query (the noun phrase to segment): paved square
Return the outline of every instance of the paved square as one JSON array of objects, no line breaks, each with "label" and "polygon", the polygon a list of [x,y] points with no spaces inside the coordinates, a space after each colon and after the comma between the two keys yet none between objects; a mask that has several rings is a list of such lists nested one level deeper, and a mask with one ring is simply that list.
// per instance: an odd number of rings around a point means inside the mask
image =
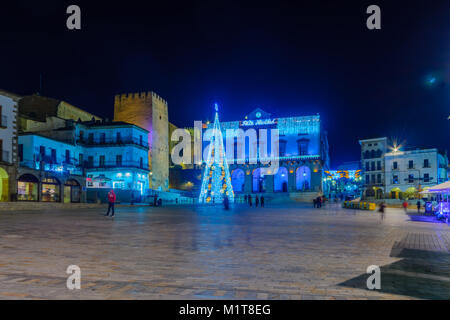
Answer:
[{"label": "paved square", "polygon": [[[199,207],[187,206],[155,208],[149,207],[117,207],[115,219],[101,216],[105,210],[87,209],[64,211],[0,213],[0,298],[7,299],[340,299],[450,299],[450,227],[444,224],[413,219],[396,209],[388,209],[385,220],[381,221],[377,212],[347,210],[333,204],[321,209],[314,209],[305,204],[291,204],[284,207],[249,208],[241,204],[228,212],[219,207]],[[366,290],[366,270],[369,265],[381,266],[381,291]],[[78,265],[81,269],[81,290],[67,290],[66,285],[68,265]]]}]

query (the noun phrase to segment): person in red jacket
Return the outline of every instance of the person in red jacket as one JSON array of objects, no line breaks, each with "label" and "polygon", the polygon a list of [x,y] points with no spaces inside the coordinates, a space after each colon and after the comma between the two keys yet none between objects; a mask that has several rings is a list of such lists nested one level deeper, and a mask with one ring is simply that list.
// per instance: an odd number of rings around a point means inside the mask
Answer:
[{"label": "person in red jacket", "polygon": [[405,200],[402,205],[404,209],[405,213],[407,212],[408,204],[409,203]]},{"label": "person in red jacket", "polygon": [[108,193],[108,210],[105,216],[108,216],[110,211],[111,210],[112,210],[112,214],[111,217],[114,217],[114,205],[116,200],[116,196],[112,188]]}]

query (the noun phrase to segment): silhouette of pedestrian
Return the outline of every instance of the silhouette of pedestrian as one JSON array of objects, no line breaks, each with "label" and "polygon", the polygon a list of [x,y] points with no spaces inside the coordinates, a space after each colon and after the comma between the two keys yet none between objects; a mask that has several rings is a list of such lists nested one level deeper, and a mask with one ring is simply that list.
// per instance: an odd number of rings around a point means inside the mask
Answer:
[{"label": "silhouette of pedestrian", "polygon": [[248,202],[250,207],[252,207],[252,198],[250,194],[248,197]]},{"label": "silhouette of pedestrian", "polygon": [[224,203],[224,208],[225,210],[229,210],[229,200],[227,195],[225,195],[223,203]]},{"label": "silhouette of pedestrian", "polygon": [[380,213],[381,220],[384,220],[385,216],[385,208],[386,206],[384,202],[381,202],[379,206],[379,210],[378,210]]},{"label": "silhouette of pedestrian", "polygon": [[262,195],[260,199],[261,205],[261,207],[264,207],[264,198]]},{"label": "silhouette of pedestrian", "polygon": [[421,203],[419,199],[417,202],[417,207],[418,213],[420,213],[421,205]]},{"label": "silhouette of pedestrian", "polygon": [[314,208],[317,208],[317,198],[314,198],[313,200],[313,204]]},{"label": "silhouette of pedestrian", "polygon": [[256,195],[255,202],[255,207],[258,207],[259,203],[259,199],[258,195]]}]

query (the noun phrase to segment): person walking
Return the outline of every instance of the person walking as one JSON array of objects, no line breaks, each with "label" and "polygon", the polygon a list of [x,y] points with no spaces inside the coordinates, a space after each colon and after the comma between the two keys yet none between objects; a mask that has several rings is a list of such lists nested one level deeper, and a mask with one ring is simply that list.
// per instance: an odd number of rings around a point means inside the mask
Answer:
[{"label": "person walking", "polygon": [[408,203],[406,200],[402,203],[402,205],[404,209],[405,213],[407,213]]},{"label": "person walking", "polygon": [[419,199],[417,202],[417,207],[418,213],[420,213],[421,207],[421,203]]},{"label": "person walking", "polygon": [[385,216],[385,208],[386,206],[384,202],[381,202],[379,206],[379,210],[378,211],[380,212],[380,216],[381,220],[384,220]]},{"label": "person walking", "polygon": [[313,200],[313,204],[314,208],[317,208],[317,198],[314,198]]},{"label": "person walking", "polygon": [[260,199],[261,207],[261,208],[264,207],[264,198],[262,195]]},{"label": "person walking", "polygon": [[112,213],[111,217],[114,217],[115,212],[114,211],[114,205],[116,201],[116,196],[113,189],[111,189],[108,193],[108,209],[106,214],[104,215],[107,216],[108,216],[111,209]]},{"label": "person walking", "polygon": [[259,203],[259,199],[258,195],[256,195],[255,202],[255,207],[258,207]]},{"label": "person walking", "polygon": [[248,196],[246,194],[244,197],[244,201],[246,204],[248,200]]},{"label": "person walking", "polygon": [[322,206],[322,198],[320,195],[317,199],[318,204],[318,208],[321,208]]},{"label": "person walking", "polygon": [[224,208],[225,210],[229,210],[229,199],[227,195],[225,195],[224,198],[223,205],[224,203]]},{"label": "person walking", "polygon": [[248,197],[248,202],[250,207],[252,207],[252,198],[250,194]]}]

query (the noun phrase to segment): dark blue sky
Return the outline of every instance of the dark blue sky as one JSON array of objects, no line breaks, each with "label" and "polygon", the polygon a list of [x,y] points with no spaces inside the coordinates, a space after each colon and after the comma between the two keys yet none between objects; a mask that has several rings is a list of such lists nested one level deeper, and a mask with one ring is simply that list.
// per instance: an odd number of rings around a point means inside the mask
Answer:
[{"label": "dark blue sky", "polygon": [[[450,150],[450,121],[446,120],[450,112],[450,1],[419,1],[273,1],[269,2],[189,1],[119,1],[117,2],[19,1],[0,5],[0,57],[2,62],[0,88],[20,94],[30,94],[39,91],[39,73],[43,74],[43,95],[61,99],[104,117],[112,117],[114,94],[130,92],[155,91],[169,102],[169,120],[179,126],[192,126],[194,120],[204,119],[213,114],[212,102],[219,101],[222,120],[238,120],[258,106],[275,116],[306,115],[320,113],[328,132],[332,165],[360,159],[358,139],[385,136],[406,140],[410,146],[437,147]],[[79,3],[82,11],[82,31],[66,30],[66,6]],[[377,3],[382,9],[382,30],[370,31],[366,28],[366,7]],[[431,87],[425,83],[429,74],[437,78]]]}]

